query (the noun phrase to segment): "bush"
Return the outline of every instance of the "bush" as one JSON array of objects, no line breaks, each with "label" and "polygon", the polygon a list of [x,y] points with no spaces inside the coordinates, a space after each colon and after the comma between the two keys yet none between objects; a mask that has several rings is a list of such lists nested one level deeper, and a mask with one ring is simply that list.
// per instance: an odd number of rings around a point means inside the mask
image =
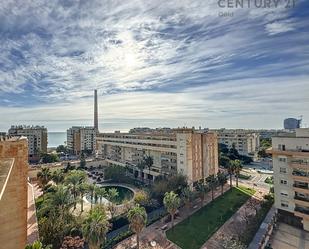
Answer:
[{"label": "bush", "polygon": [[251,175],[239,174],[239,179],[243,179],[247,180],[251,178]]}]

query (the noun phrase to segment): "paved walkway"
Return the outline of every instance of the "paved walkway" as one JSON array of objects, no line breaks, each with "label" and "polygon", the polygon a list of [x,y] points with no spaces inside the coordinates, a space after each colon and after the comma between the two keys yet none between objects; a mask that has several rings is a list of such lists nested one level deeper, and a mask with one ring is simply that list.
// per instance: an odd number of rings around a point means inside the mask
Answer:
[{"label": "paved walkway", "polygon": [[309,233],[301,229],[299,229],[284,223],[278,223],[276,228],[273,233],[270,243],[273,249],[309,249]]},{"label": "paved walkway", "polygon": [[36,195],[39,195],[39,191],[37,185],[34,185],[34,186],[29,183],[28,184],[28,203],[27,222],[27,242],[28,244],[32,244],[34,241],[39,239],[38,225],[37,221],[36,212],[35,201],[34,199]]}]

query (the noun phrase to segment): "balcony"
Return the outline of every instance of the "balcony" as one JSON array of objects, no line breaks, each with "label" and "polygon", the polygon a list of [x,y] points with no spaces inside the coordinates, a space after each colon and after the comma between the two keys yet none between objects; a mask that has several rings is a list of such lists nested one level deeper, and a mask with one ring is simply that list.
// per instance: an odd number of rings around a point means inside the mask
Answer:
[{"label": "balcony", "polygon": [[306,162],[305,160],[305,162],[301,160],[293,160],[290,162],[290,166],[294,169],[298,169],[309,170],[309,162]]},{"label": "balcony", "polygon": [[294,210],[295,212],[295,216],[301,217],[308,220],[309,218],[309,209],[304,207],[296,206]]},{"label": "balcony", "polygon": [[294,195],[296,196],[294,196],[295,204],[309,208],[309,199],[307,198],[302,197]]},{"label": "balcony", "polygon": [[309,194],[309,191],[308,184],[297,184],[299,183],[295,184],[294,182],[293,186],[293,190],[296,192],[304,193],[305,194]]},{"label": "balcony", "polygon": [[309,150],[299,149],[289,149],[281,150],[277,148],[270,148],[265,151],[270,154],[275,154],[291,156],[308,157],[309,157]]},{"label": "balcony", "polygon": [[306,182],[304,183],[309,183],[309,173],[296,169],[294,169],[292,173],[292,178],[297,181]]}]

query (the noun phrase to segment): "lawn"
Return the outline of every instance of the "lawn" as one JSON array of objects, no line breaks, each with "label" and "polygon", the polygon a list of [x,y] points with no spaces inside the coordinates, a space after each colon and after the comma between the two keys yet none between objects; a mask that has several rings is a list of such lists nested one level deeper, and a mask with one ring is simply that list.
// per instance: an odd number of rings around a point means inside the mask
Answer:
[{"label": "lawn", "polygon": [[172,241],[179,246],[184,249],[199,249],[221,226],[242,206],[255,191],[244,187],[237,188],[233,188],[224,193],[223,196],[218,197],[212,202],[207,205],[196,212],[194,214],[175,226],[174,228],[167,231],[167,235],[168,239]]}]

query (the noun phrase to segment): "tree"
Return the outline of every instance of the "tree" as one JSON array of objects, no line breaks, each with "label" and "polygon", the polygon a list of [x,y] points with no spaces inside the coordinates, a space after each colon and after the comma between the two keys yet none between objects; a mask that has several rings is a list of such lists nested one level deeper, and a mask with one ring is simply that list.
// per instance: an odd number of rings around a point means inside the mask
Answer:
[{"label": "tree", "polygon": [[74,170],[75,168],[75,166],[72,166],[70,162],[69,161],[64,169],[64,173],[66,173],[71,170]]},{"label": "tree", "polygon": [[187,187],[183,189],[182,190],[181,196],[185,204],[187,212],[189,213],[190,207],[191,207],[191,203],[193,196],[193,194],[189,187]]},{"label": "tree", "polygon": [[96,185],[94,189],[94,203],[97,204],[98,202],[99,197],[101,189],[100,187]]},{"label": "tree", "polygon": [[42,170],[41,171],[37,173],[37,177],[39,181],[42,188],[44,188],[51,179],[51,173],[49,168],[42,168]]},{"label": "tree", "polygon": [[237,159],[238,160],[233,160],[231,163],[233,166],[235,172],[236,180],[236,187],[238,187],[238,180],[240,172],[240,171],[242,167],[241,161]]},{"label": "tree", "polygon": [[231,160],[228,166],[228,171],[230,182],[230,188],[232,188],[232,177],[235,171],[235,167],[233,163],[232,162]]},{"label": "tree", "polygon": [[59,170],[54,171],[51,178],[57,185],[63,182],[64,178],[64,172],[63,174],[62,170],[58,169]]},{"label": "tree", "polygon": [[107,193],[105,189],[105,188],[100,187],[100,188],[95,191],[98,193],[96,193],[98,197],[100,200],[100,204],[102,204],[102,199],[106,197],[107,197]]},{"label": "tree", "polygon": [[83,212],[83,206],[84,202],[83,199],[88,190],[89,186],[89,185],[85,183],[82,183],[78,185],[77,188],[78,188],[77,191],[79,193],[80,197],[81,212]]},{"label": "tree", "polygon": [[153,165],[153,158],[150,156],[146,156],[144,159],[144,163],[145,165],[148,169],[149,173],[148,178],[148,182],[150,186],[150,174],[151,168]]},{"label": "tree", "polygon": [[89,184],[88,187],[88,192],[90,196],[90,197],[91,202],[90,200],[91,208],[92,209],[94,197],[94,193],[96,185],[94,184]]},{"label": "tree", "polygon": [[97,206],[89,212],[82,227],[83,233],[83,235],[88,244],[90,249],[99,249],[102,243],[104,243],[106,237],[106,233],[108,232],[110,226],[108,220],[105,210],[102,206]]},{"label": "tree", "polygon": [[172,191],[170,192],[165,193],[164,200],[163,198],[164,205],[167,210],[171,216],[172,226],[173,229],[174,223],[174,217],[177,210],[180,204],[180,199],[177,194]]},{"label": "tree", "polygon": [[198,182],[196,186],[196,190],[197,190],[201,200],[201,207],[202,207],[204,202],[205,196],[208,191],[208,187],[205,183],[201,181],[202,182]]},{"label": "tree", "polygon": [[140,206],[138,203],[137,205],[130,209],[127,215],[128,219],[130,223],[130,228],[135,234],[136,232],[137,248],[138,249],[139,249],[139,236],[143,229],[146,225],[147,221],[147,214],[145,208]]},{"label": "tree", "polygon": [[[86,178],[86,173],[82,171],[78,170],[71,170],[67,176],[66,175],[65,181],[70,187],[72,193],[75,201],[77,200],[78,192],[78,185],[84,182]],[[74,210],[76,207],[76,201],[75,203]]]},{"label": "tree", "polygon": [[224,185],[226,182],[226,177],[224,173],[220,171],[218,171],[217,176],[218,183],[220,184],[221,188],[221,196],[223,193],[223,189]]},{"label": "tree", "polygon": [[148,205],[150,201],[149,196],[147,193],[148,192],[143,191],[139,191],[135,194],[134,199],[134,201],[135,203],[140,205],[142,206],[146,206]]},{"label": "tree", "polygon": [[111,165],[113,166],[109,166],[104,169],[104,176],[105,180],[110,180],[114,182],[122,182],[122,183],[127,181],[126,172],[125,174],[126,169],[124,167],[117,165]]},{"label": "tree", "polygon": [[62,153],[67,154],[68,153],[68,149],[67,146],[63,145],[59,145],[56,149],[57,154],[58,153]]},{"label": "tree", "polygon": [[44,247],[42,243],[40,241],[37,241],[33,242],[33,244],[30,244],[26,245],[25,249],[51,249],[51,246],[48,246]]},{"label": "tree", "polygon": [[59,160],[59,158],[57,154],[51,153],[43,153],[40,156],[43,164],[44,163],[51,163],[58,162]]},{"label": "tree", "polygon": [[215,188],[217,183],[217,179],[216,179],[215,175],[210,175],[206,178],[206,182],[207,181],[209,186],[211,190],[212,201],[214,198],[214,188]]},{"label": "tree", "polygon": [[116,211],[116,207],[115,203],[117,202],[117,198],[119,194],[116,188],[112,188],[108,190],[107,194],[109,201],[108,205],[107,207],[110,213],[112,218],[114,217]]},{"label": "tree", "polygon": [[82,169],[86,167],[86,162],[84,152],[81,152],[80,159],[80,168],[82,168]]},{"label": "tree", "polygon": [[223,249],[243,249],[247,248],[246,245],[245,245],[240,241],[232,237],[228,237],[223,235],[220,239],[221,245]]}]

